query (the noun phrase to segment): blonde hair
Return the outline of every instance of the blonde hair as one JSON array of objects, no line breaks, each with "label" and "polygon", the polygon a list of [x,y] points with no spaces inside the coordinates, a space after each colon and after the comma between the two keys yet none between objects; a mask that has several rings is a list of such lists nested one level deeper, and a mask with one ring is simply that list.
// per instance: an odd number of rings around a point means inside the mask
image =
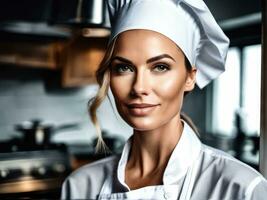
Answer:
[{"label": "blonde hair", "polygon": [[[88,109],[90,116],[91,119],[96,129],[98,139],[97,141],[96,148],[96,152],[99,153],[105,153],[109,152],[109,148],[106,145],[103,139],[100,125],[99,124],[96,113],[97,109],[101,104],[107,95],[110,84],[110,64],[113,54],[116,41],[116,37],[108,46],[107,50],[101,62],[97,71],[96,72],[96,79],[99,86],[99,89],[95,97],[94,97],[88,101]],[[193,130],[199,136],[197,128],[192,121],[186,114],[182,113],[180,115],[181,119],[185,121]],[[189,72],[192,68],[190,64],[190,63],[186,57],[185,58],[185,62],[186,68]],[[185,93],[186,97],[187,93]]]},{"label": "blonde hair", "polygon": [[107,95],[108,94],[108,90],[110,83],[110,68],[109,70],[110,62],[111,58],[113,54],[114,48],[116,41],[116,37],[108,46],[107,50],[101,62],[97,71],[96,72],[96,79],[99,86],[99,89],[96,95],[96,96],[89,100],[88,105],[88,109],[90,116],[91,119],[96,129],[98,139],[97,141],[96,148],[96,152],[99,153],[105,153],[109,151],[109,150],[104,141],[102,135],[101,129],[97,117],[96,113],[97,109],[101,104]]},{"label": "blonde hair", "polygon": [[192,119],[186,114],[182,112],[180,114],[181,119],[187,123],[196,134],[199,138],[200,135],[197,127],[193,122]]}]

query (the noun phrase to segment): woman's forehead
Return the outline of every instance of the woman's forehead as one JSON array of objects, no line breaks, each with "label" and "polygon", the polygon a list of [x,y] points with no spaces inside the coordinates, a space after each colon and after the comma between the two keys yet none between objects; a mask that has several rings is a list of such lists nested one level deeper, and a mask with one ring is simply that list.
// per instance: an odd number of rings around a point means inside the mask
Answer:
[{"label": "woman's forehead", "polygon": [[179,47],[172,40],[160,33],[154,31],[141,29],[136,29],[132,30],[128,30],[123,32],[118,35],[115,45],[115,53],[125,53],[133,51],[137,51],[141,53],[141,52],[148,51],[152,53],[158,53],[163,51],[166,53],[172,53],[176,54],[177,53],[183,54],[183,53]]}]

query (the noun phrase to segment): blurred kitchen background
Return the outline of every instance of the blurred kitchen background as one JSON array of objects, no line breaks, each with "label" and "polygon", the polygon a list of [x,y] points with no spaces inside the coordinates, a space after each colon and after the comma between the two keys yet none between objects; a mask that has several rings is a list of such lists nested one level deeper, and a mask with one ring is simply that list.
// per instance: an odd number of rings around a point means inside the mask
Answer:
[{"label": "blurred kitchen background", "polygon": [[[1,0],[0,5],[0,198],[59,198],[61,183],[68,174],[78,167],[108,155],[95,154],[94,150],[96,131],[88,116],[87,107],[88,100],[94,96],[98,88],[95,81],[94,74],[105,51],[109,30],[109,25],[103,0],[43,0],[39,1],[31,0]],[[226,72],[217,80],[202,90],[197,88],[190,94],[186,98],[183,109],[192,119],[199,129],[201,140],[205,143],[228,152],[258,170],[259,164],[260,91],[261,61],[261,9],[260,0],[226,0],[222,1],[204,0],[231,41],[231,45],[226,64]],[[106,99],[98,111],[98,115],[105,137],[106,141],[113,153],[119,153],[125,140],[131,135],[131,129],[117,114],[111,93],[110,100]]]}]

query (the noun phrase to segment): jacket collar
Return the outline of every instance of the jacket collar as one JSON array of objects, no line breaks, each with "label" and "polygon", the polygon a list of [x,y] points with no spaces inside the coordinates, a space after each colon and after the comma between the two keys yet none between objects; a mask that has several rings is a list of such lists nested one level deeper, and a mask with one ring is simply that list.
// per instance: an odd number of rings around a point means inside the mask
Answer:
[{"label": "jacket collar", "polygon": [[[172,153],[164,172],[163,177],[163,184],[166,185],[178,184],[178,182],[186,173],[189,168],[198,157],[200,153],[201,149],[201,143],[196,134],[187,123],[183,120],[184,127],[180,139]],[[121,184],[129,190],[130,190],[125,181],[125,169],[127,162],[131,146],[132,137],[130,137],[126,143],[123,149],[121,157],[118,164],[117,173],[118,179]]]}]

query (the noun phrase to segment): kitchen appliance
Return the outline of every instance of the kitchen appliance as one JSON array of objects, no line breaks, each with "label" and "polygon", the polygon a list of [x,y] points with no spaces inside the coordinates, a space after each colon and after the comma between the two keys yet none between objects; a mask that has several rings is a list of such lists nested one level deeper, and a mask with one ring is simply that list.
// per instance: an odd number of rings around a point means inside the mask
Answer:
[{"label": "kitchen appliance", "polygon": [[9,198],[59,198],[60,194],[60,188],[65,177],[69,174],[70,170],[69,158],[67,152],[63,150],[55,149],[32,151],[22,151],[6,153],[0,153],[0,199]]},{"label": "kitchen appliance", "polygon": [[[37,1],[33,0],[22,1],[12,0],[2,0],[0,8],[0,32],[14,33],[26,35],[44,36],[62,38],[69,38],[74,30],[82,28],[87,28],[94,33],[89,35],[91,36],[100,35],[100,37],[109,33],[110,24],[106,7],[104,0],[68,0],[70,1],[58,0],[54,1],[50,0]],[[97,34],[94,34],[96,30]]]},{"label": "kitchen appliance", "polygon": [[82,27],[101,28],[106,29],[110,28],[110,24],[108,15],[108,11],[106,7],[106,4],[104,0],[70,0],[67,2],[62,0],[53,1],[51,12],[51,24],[62,24],[74,27]]},{"label": "kitchen appliance", "polygon": [[45,198],[52,199],[60,198],[60,188],[65,178],[71,171],[70,156],[66,144],[54,143],[50,141],[51,136],[57,131],[69,128],[75,128],[78,124],[66,124],[61,126],[57,126],[50,124],[45,124],[40,120],[33,120],[15,126],[15,128],[23,134],[21,138],[14,138],[8,141],[0,142],[0,199],[29,198],[36,198],[41,199]]},{"label": "kitchen appliance", "polygon": [[78,127],[78,123],[71,123],[59,125],[57,126],[51,123],[46,123],[39,119],[34,119],[29,121],[25,121],[20,124],[15,125],[15,129],[18,131],[22,133],[22,143],[27,145],[28,146],[38,146],[47,145],[45,146],[52,144],[51,141],[51,137],[58,132],[63,130],[63,131],[67,129],[77,129]]}]

